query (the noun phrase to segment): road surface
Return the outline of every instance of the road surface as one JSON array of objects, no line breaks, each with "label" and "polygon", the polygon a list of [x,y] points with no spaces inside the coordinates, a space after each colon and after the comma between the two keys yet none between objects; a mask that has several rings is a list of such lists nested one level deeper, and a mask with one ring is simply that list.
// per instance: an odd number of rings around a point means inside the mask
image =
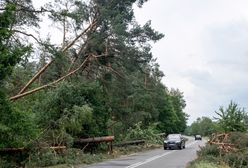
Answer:
[{"label": "road surface", "polygon": [[199,150],[199,146],[203,146],[206,142],[205,140],[199,141],[195,141],[191,136],[188,141],[186,143],[186,148],[181,150],[169,150],[157,149],[149,151],[142,153],[142,152],[134,154],[128,156],[124,156],[120,158],[116,159],[110,160],[92,165],[81,167],[82,168],[185,168],[188,162],[193,161],[196,157],[196,151]]}]

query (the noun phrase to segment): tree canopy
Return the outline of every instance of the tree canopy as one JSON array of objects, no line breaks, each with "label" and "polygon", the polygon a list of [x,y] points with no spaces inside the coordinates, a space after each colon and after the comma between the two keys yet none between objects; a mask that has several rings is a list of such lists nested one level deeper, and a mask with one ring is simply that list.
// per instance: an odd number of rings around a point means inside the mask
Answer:
[{"label": "tree canopy", "polygon": [[245,121],[247,114],[245,113],[245,109],[238,106],[239,105],[232,101],[231,101],[227,108],[224,108],[222,105],[219,109],[219,111],[216,111],[217,117],[214,118],[217,119],[219,124],[224,131],[227,132],[234,131],[238,131],[242,132],[247,131],[247,124]]},{"label": "tree canopy", "polygon": [[[151,21],[147,21],[144,25],[140,25],[135,19],[133,8],[135,4],[141,7],[147,0],[91,0],[87,1],[69,0],[55,0],[38,9],[34,8],[30,0],[2,0],[0,4],[0,105],[0,147],[26,147],[32,145],[42,146],[65,145],[72,148],[74,139],[108,135],[115,135],[117,140],[127,139],[128,135],[126,131],[138,128],[151,131],[168,133],[185,131],[188,116],[184,111],[186,104],[182,93],[177,89],[169,89],[162,82],[163,74],[151,52],[152,44],[164,37],[164,35],[153,29]],[[50,37],[42,39],[39,34],[43,31],[40,27],[41,19],[46,16],[58,29],[63,40],[55,44],[52,43]]]}]

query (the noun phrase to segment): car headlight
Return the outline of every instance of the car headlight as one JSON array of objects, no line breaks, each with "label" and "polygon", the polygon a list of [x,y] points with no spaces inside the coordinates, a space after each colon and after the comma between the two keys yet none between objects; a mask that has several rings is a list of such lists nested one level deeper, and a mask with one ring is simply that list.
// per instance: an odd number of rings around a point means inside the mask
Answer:
[{"label": "car headlight", "polygon": [[181,141],[176,141],[176,143],[181,143]]},{"label": "car headlight", "polygon": [[165,143],[167,143],[166,139],[164,142]]}]

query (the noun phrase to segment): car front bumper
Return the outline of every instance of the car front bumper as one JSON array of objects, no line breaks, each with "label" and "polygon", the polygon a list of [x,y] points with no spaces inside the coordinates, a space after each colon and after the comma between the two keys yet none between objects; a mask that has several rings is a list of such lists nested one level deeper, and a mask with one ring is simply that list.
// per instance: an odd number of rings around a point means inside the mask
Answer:
[{"label": "car front bumper", "polygon": [[164,143],[164,148],[166,149],[171,148],[175,149],[173,148],[180,148],[181,147],[181,143]]}]

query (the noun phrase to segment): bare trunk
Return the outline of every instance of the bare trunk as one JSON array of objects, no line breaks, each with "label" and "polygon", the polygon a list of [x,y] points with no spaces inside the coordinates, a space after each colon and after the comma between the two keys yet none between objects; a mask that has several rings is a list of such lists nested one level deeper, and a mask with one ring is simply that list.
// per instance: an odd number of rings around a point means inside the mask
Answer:
[{"label": "bare trunk", "polygon": [[[18,94],[10,98],[10,100],[15,100],[19,98],[30,94],[38,91],[42,89],[46,88],[51,85],[55,83],[53,82],[51,83],[37,88],[27,92],[25,92],[30,85],[49,67],[54,61],[55,60],[52,60],[49,62],[34,75],[29,81],[20,91]],[[64,52],[68,50],[78,39],[93,28],[96,24],[97,23],[96,20],[90,25],[78,36],[68,45],[61,51]],[[55,81],[57,83],[58,81],[59,80]],[[63,76],[62,78],[64,79]],[[67,78],[67,75],[66,76]]]},{"label": "bare trunk", "polygon": [[58,79],[57,80],[45,85],[39,87],[29,91],[25,92],[21,94],[19,94],[10,98],[10,100],[12,100],[13,101],[25,96],[36,92],[40,90],[44,89],[57,83],[70,76],[75,73],[83,67],[87,62],[90,56],[88,56],[80,66],[76,69],[70,72],[66,75]]},{"label": "bare trunk", "polygon": [[26,91],[29,86],[44,72],[54,61],[55,60],[52,60],[49,62],[35,74],[35,76],[24,86],[18,94],[18,95],[21,94]]}]

